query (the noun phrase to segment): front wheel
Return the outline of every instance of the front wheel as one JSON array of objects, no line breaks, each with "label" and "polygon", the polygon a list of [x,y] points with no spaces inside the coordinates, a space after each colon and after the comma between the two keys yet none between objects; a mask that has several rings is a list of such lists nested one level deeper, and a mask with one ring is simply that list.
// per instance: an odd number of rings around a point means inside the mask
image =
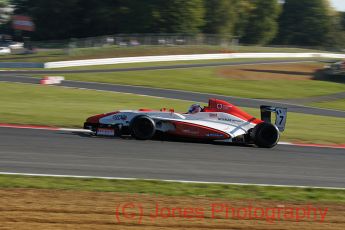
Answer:
[{"label": "front wheel", "polygon": [[155,123],[152,118],[149,117],[145,115],[139,115],[132,119],[130,126],[130,130],[132,137],[133,137],[139,140],[146,140],[151,139],[154,135],[156,131],[156,128]]}]

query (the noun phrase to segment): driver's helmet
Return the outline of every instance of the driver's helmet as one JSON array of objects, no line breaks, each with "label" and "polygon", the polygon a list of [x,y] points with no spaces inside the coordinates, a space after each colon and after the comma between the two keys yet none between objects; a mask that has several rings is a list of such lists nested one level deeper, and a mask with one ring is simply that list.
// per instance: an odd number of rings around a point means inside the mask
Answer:
[{"label": "driver's helmet", "polygon": [[189,114],[194,114],[202,111],[202,109],[200,105],[198,104],[194,104],[192,105],[191,105],[188,111]]}]

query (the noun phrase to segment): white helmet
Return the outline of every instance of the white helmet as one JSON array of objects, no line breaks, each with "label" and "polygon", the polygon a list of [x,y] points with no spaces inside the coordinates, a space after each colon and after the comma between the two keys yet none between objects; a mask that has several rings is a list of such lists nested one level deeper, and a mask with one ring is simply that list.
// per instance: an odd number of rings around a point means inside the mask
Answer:
[{"label": "white helmet", "polygon": [[195,104],[191,105],[188,111],[188,113],[193,114],[197,113],[202,111],[202,109],[200,105],[198,104]]}]

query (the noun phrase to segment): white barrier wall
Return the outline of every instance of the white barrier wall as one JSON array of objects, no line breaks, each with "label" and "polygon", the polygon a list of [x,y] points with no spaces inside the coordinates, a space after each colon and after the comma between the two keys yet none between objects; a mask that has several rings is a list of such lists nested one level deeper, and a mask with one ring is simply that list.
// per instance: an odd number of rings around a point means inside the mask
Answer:
[{"label": "white barrier wall", "polygon": [[321,53],[232,53],[228,54],[204,54],[182,55],[175,55],[153,56],[130,57],[116,58],[92,59],[84,60],[64,61],[52,62],[48,62],[44,64],[44,68],[57,68],[68,67],[81,66],[104,65],[113,64],[136,63],[153,62],[176,61],[199,60],[233,59],[236,58],[301,58],[311,58],[315,57],[320,58],[345,58],[345,54]]}]

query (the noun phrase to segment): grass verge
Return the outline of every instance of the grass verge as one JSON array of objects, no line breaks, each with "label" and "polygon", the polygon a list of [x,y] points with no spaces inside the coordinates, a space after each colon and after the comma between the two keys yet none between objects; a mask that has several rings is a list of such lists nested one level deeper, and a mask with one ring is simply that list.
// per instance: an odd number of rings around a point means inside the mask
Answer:
[{"label": "grass verge", "polygon": [[324,108],[331,109],[333,109],[345,111],[345,99],[340,99],[338,100],[323,102],[309,104],[312,106]]},{"label": "grass verge", "polygon": [[0,188],[24,188],[47,189],[57,189],[87,191],[132,193],[172,196],[199,196],[215,198],[238,199],[264,199],[269,200],[302,201],[310,201],[345,202],[345,190],[322,189],[306,188],[278,187],[246,185],[203,184],[191,183],[166,182],[155,180],[109,180],[111,179],[71,178],[65,177],[59,178],[55,177],[7,175],[0,175]]},{"label": "grass verge", "polygon": [[[144,71],[117,72],[111,73],[86,73],[64,74],[65,79],[92,82],[97,82],[121,84],[144,86],[160,88],[173,89],[216,94],[253,98],[281,99],[294,98],[301,98],[325,95],[345,91],[345,84],[304,79],[302,75],[300,80],[278,79],[263,80],[259,78],[255,79],[237,79],[222,76],[220,71],[226,67],[205,67],[203,68],[179,69]],[[252,71],[244,71],[245,76],[255,76],[256,73]],[[241,69],[246,67],[236,67]],[[249,68],[255,68],[253,65]]]},{"label": "grass verge", "polygon": [[[185,111],[193,102],[127,94],[120,93],[104,92],[89,90],[73,89],[51,86],[32,85],[13,83],[0,83],[0,97],[2,101],[0,113],[0,122],[7,123],[44,125],[67,127],[81,127],[87,116],[122,109],[131,109],[146,108],[159,109],[163,107],[169,108],[173,108],[177,111]],[[289,113],[288,117],[286,130],[282,136],[282,140],[287,141],[299,141],[311,143],[344,143],[345,135],[343,131],[345,128],[345,119],[293,113]],[[243,108],[248,112],[259,118],[259,109]]]},{"label": "grass verge", "polygon": [[192,102],[160,98],[151,97],[121,93],[103,92],[91,90],[71,89],[51,86],[32,85],[13,83],[0,83],[0,97],[2,100],[2,107],[0,111],[0,122],[30,124],[58,126],[71,127],[80,127],[87,117],[96,114],[123,109],[131,109],[146,108],[159,109],[163,107],[168,108],[174,108],[178,111],[185,111]]}]

